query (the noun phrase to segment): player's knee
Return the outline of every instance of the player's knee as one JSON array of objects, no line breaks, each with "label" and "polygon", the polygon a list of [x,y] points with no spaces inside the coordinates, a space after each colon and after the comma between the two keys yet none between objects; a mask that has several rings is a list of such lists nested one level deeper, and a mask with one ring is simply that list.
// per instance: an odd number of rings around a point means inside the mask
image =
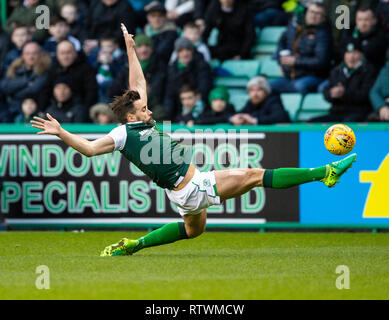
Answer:
[{"label": "player's knee", "polygon": [[186,232],[189,239],[192,239],[197,237],[201,235],[205,230],[205,224],[201,226],[199,226],[186,228]]}]

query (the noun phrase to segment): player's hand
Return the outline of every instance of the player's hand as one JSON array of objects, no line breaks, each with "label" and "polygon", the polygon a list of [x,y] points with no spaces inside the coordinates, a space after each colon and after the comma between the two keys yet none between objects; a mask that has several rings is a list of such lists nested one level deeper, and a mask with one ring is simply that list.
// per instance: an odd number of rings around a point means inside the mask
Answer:
[{"label": "player's hand", "polygon": [[121,22],[121,27],[123,34],[127,49],[130,49],[135,47],[135,42],[133,38],[133,35],[128,33],[126,26],[122,23]]},{"label": "player's hand", "polygon": [[57,120],[52,117],[49,113],[46,113],[46,115],[49,120],[46,120],[40,117],[36,116],[34,116],[34,120],[31,120],[32,127],[39,129],[44,131],[40,131],[36,134],[44,134],[59,135],[61,130],[61,126]]}]

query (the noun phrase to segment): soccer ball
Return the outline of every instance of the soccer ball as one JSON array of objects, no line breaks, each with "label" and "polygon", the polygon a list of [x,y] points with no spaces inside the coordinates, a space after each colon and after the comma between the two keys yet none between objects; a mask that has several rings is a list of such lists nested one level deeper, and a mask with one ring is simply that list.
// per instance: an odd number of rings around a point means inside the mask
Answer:
[{"label": "soccer ball", "polygon": [[330,153],[337,155],[344,155],[350,152],[353,148],[355,144],[356,138],[355,140],[355,135],[352,129],[346,125],[342,124],[337,124],[330,127],[326,132],[324,136],[324,142],[325,146]]}]

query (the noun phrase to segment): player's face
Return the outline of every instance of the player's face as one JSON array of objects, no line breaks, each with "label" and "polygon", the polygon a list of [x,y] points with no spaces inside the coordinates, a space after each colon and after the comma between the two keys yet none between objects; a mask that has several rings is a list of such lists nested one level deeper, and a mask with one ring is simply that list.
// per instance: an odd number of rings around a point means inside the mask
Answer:
[{"label": "player's face", "polygon": [[144,103],[140,100],[135,100],[137,101],[134,101],[135,110],[136,110],[134,115],[135,117],[135,121],[141,121],[145,123],[152,123],[152,113]]},{"label": "player's face", "polygon": [[373,27],[375,23],[375,19],[373,14],[371,10],[367,10],[369,11],[358,11],[356,15],[356,25],[358,29],[361,33],[366,33],[370,32]]}]

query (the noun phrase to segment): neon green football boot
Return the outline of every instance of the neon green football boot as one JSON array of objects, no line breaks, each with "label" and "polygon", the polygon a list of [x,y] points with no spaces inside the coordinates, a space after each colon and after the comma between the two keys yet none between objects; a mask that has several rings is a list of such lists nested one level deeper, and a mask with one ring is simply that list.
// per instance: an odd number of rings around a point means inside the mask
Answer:
[{"label": "neon green football boot", "polygon": [[131,240],[126,238],[122,238],[119,242],[112,245],[108,246],[101,252],[100,256],[117,256],[128,255],[132,255],[136,246],[139,244],[139,240]]},{"label": "neon green football boot", "polygon": [[321,180],[320,181],[330,188],[335,186],[335,184],[339,182],[340,177],[351,167],[352,167],[352,163],[356,161],[357,154],[353,154],[339,161],[331,163],[332,164],[327,165],[328,167],[328,171],[326,177]]}]

